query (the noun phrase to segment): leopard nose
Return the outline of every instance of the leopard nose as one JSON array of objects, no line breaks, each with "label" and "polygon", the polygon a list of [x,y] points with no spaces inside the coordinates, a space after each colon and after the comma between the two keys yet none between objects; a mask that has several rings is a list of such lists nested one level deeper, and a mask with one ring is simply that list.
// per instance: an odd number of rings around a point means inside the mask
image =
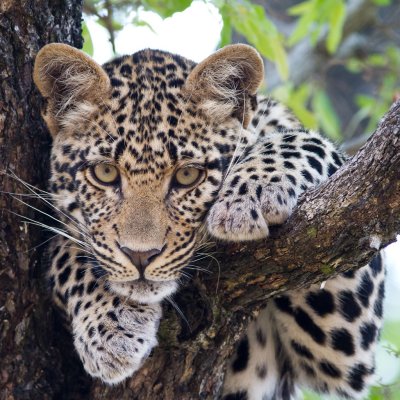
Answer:
[{"label": "leopard nose", "polygon": [[144,276],[144,272],[147,266],[161,253],[163,249],[153,249],[145,251],[136,251],[131,249],[127,247],[121,247],[121,251],[127,256],[136,267],[139,271],[142,278]]}]

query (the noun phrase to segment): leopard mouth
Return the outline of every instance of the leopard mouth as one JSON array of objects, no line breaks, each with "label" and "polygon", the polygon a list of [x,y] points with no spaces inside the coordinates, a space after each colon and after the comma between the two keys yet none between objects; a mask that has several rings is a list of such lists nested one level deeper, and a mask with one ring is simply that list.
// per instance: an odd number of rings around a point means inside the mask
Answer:
[{"label": "leopard mouth", "polygon": [[109,286],[111,291],[118,295],[126,298],[134,302],[143,304],[144,303],[149,304],[159,302],[176,291],[178,287],[177,282],[173,280],[169,281],[152,281],[145,279],[141,279],[139,280],[120,282],[109,282]]}]

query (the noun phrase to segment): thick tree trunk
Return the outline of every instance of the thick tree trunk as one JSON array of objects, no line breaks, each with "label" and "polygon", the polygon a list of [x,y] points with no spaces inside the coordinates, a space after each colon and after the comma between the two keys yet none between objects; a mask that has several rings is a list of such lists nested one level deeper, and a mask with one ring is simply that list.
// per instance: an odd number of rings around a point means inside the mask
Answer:
[{"label": "thick tree trunk", "polygon": [[[1,172],[12,171],[27,182],[44,188],[48,163],[50,140],[40,116],[40,99],[32,80],[33,59],[38,50],[47,43],[57,41],[81,47],[81,0],[0,0],[0,186],[2,191],[15,192],[25,191],[16,181]],[[31,229],[9,210],[32,217],[32,213],[9,196],[0,195],[0,400],[20,399],[39,400],[55,398],[62,389],[63,377],[60,353],[54,345],[58,340],[58,334],[54,332],[49,303],[46,299],[40,264],[40,251],[32,250],[41,240],[42,233],[36,229]]]},{"label": "thick tree trunk", "polygon": [[[273,239],[256,243],[216,247],[215,256],[220,264],[208,266],[210,273],[197,276],[175,298],[188,321],[181,319],[172,307],[167,308],[159,332],[160,345],[138,374],[124,384],[111,388],[86,377],[72,350],[70,338],[60,334],[60,324],[54,323],[43,283],[40,251],[28,251],[40,242],[40,232],[26,227],[10,210],[29,216],[29,211],[7,196],[0,196],[0,399],[152,399],[215,399],[222,385],[224,365],[249,318],[266,302],[267,298],[281,291],[325,279],[338,271],[363,265],[377,249],[391,242],[400,228],[400,103],[396,103],[373,138],[356,157],[323,186],[305,195],[294,215],[285,226],[273,232]],[[43,187],[46,173],[49,141],[39,116],[39,101],[31,79],[32,59],[41,46],[51,41],[62,41],[80,47],[80,4],[66,0],[52,1],[48,0],[20,1],[0,0],[0,151],[1,169],[13,171],[24,180]],[[0,188],[10,192],[22,192],[14,180],[0,173]]]}]

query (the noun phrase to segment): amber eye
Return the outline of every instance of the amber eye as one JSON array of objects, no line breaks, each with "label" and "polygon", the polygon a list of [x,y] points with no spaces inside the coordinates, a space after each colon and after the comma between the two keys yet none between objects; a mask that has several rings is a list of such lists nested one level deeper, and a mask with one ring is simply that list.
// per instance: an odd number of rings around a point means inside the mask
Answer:
[{"label": "amber eye", "polygon": [[178,170],[175,175],[175,180],[177,185],[183,187],[188,187],[193,185],[198,182],[198,181],[202,175],[203,171],[200,169],[195,167],[189,166],[191,167],[185,167]]},{"label": "amber eye", "polygon": [[110,164],[102,163],[91,167],[91,171],[93,175],[96,180],[103,184],[110,185],[117,183],[119,179],[119,172],[117,168]]}]

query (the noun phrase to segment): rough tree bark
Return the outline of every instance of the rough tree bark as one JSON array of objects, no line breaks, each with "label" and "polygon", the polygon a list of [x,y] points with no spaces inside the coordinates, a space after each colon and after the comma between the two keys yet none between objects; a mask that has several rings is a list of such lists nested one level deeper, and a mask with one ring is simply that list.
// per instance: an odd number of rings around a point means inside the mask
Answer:
[{"label": "rough tree bark", "polygon": [[[30,229],[8,210],[28,216],[33,215],[9,196],[1,195],[0,200],[0,399],[48,399],[56,397],[63,384],[59,351],[54,345],[57,340],[57,332],[54,332],[49,303],[46,299],[39,259],[40,252],[30,250],[40,242],[42,234],[39,230]],[[32,80],[33,58],[40,48],[50,42],[59,41],[80,47],[82,43],[81,34],[81,1],[59,0],[0,0],[0,170],[11,170],[28,182],[43,188],[48,167],[48,159],[50,140],[40,116],[40,99]],[[12,179],[0,174],[0,190],[12,192],[21,192],[21,187]]]},{"label": "rough tree bark", "polygon": [[[194,277],[192,282],[177,295],[177,301],[188,321],[182,320],[174,310],[167,307],[159,333],[160,346],[138,374],[124,384],[111,388],[86,378],[72,350],[69,337],[60,333],[61,325],[53,321],[41,276],[40,253],[25,252],[40,241],[38,230],[26,230],[17,217],[4,211],[11,209],[26,216],[30,212],[6,196],[1,196],[0,246],[0,400],[21,399],[215,399],[221,386],[225,362],[249,318],[266,303],[267,298],[283,290],[326,279],[336,272],[363,265],[377,250],[394,240],[396,232],[400,231],[400,101],[392,109],[374,136],[360,152],[326,184],[306,194],[290,221],[283,227],[273,231],[272,239],[255,243],[226,246],[218,245],[215,256],[220,265],[209,265],[210,273]],[[43,187],[46,174],[49,141],[39,117],[39,101],[31,79],[32,58],[40,46],[51,41],[61,41],[79,46],[80,6],[71,1],[3,1],[0,6],[0,133],[0,151],[1,167],[10,169],[29,182]],[[20,190],[13,180],[0,175],[0,188],[10,192]]]}]

